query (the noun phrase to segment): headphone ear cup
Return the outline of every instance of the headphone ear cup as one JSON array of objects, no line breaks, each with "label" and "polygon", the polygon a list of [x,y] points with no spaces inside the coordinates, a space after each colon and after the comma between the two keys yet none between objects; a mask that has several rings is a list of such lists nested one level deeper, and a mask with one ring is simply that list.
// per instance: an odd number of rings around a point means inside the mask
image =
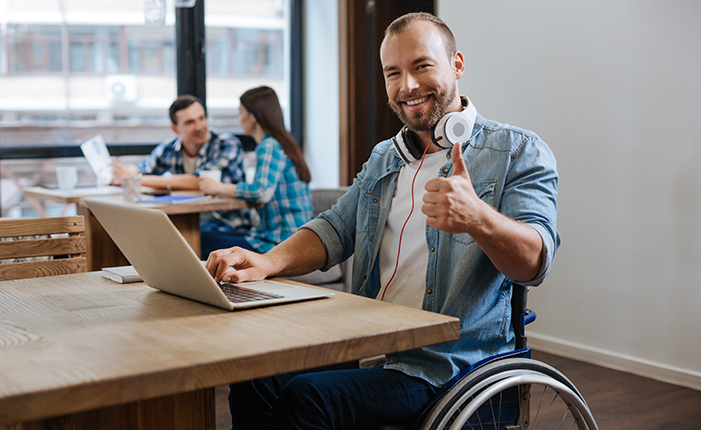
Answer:
[{"label": "headphone ear cup", "polygon": [[407,127],[403,127],[396,136],[392,138],[392,142],[398,154],[406,163],[410,163],[421,158],[422,153],[414,141],[412,132]]},{"label": "headphone ear cup", "polygon": [[471,127],[467,117],[461,112],[450,112],[440,119],[432,131],[432,136],[434,143],[444,149],[449,149],[456,143],[462,143],[467,141],[470,137]]},{"label": "headphone ear cup", "polygon": [[407,148],[410,152],[410,156],[415,160],[421,160],[423,153],[423,151],[417,143],[414,136],[415,136],[413,132],[404,126],[403,131],[403,138]]}]

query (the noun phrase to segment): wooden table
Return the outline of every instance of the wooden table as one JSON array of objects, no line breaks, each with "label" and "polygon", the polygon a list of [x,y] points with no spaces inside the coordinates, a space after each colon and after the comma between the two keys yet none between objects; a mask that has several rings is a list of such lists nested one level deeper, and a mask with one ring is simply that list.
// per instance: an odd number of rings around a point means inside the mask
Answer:
[{"label": "wooden table", "polygon": [[121,187],[109,186],[79,187],[72,189],[65,189],[49,188],[38,186],[24,188],[24,193],[26,197],[31,197],[40,200],[49,200],[65,204],[74,203],[78,204],[83,198],[88,197],[121,195]]},{"label": "wooden table", "polygon": [[0,282],[0,429],[88,428],[133,429],[211,429],[215,427],[213,387],[220,385],[456,340],[459,335],[459,321],[454,318],[338,292],[330,298],[235,312],[231,312],[157,291],[142,283],[120,284],[102,278],[98,271],[80,274]]},{"label": "wooden table", "polygon": [[[84,204],[83,200],[88,197],[101,199],[113,202],[117,202],[127,205],[138,205],[126,201],[122,198],[120,187],[104,187],[80,188],[69,190],[48,189],[41,187],[31,187],[24,190],[26,196],[46,200],[50,200],[66,204],[73,203],[77,204],[77,213],[84,216],[86,228],[88,271],[95,271],[105,267],[121,266],[130,264],[92,213]],[[201,250],[200,227],[200,214],[204,212],[240,209],[251,206],[248,202],[237,199],[221,197],[216,197],[210,200],[201,202],[174,204],[138,204],[139,206],[156,208],[168,214],[170,218],[196,253],[200,255]],[[193,194],[193,192],[176,192],[173,194]]]}]

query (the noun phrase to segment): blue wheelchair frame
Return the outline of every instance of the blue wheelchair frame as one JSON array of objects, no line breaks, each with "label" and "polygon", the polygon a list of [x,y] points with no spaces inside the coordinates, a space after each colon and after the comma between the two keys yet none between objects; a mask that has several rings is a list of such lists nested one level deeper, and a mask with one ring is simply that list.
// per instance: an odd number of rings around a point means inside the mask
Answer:
[{"label": "blue wheelchair frame", "polygon": [[[554,400],[559,398],[564,409],[572,421],[571,427],[576,426],[580,430],[598,430],[593,417],[582,396],[568,379],[555,369],[543,363],[531,359],[531,349],[527,345],[525,326],[536,320],[536,313],[526,308],[528,288],[514,283],[512,293],[512,324],[515,335],[515,350],[487,358],[465,369],[453,378],[440,389],[414,425],[413,430],[427,430],[451,428],[464,425],[462,428],[519,429],[531,428],[530,415],[530,389],[533,384],[555,393]],[[493,410],[498,404],[498,414]],[[538,416],[532,427],[536,427]]]}]

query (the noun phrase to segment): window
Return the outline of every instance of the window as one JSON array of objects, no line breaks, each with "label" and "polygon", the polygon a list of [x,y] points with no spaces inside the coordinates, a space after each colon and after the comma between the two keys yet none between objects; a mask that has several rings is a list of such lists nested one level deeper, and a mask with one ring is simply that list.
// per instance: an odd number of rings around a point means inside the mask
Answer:
[{"label": "window", "polygon": [[207,72],[211,74],[225,75],[282,77],[283,73],[282,61],[283,55],[283,30],[242,29],[226,29],[226,33],[211,31],[207,34]]},{"label": "window", "polygon": [[[127,0],[116,10],[105,10],[101,3],[88,0],[76,0],[69,2],[58,2],[50,9],[38,13],[25,2],[9,2],[7,24],[0,24],[0,78],[0,142],[15,143],[27,139],[34,143],[75,143],[101,132],[107,142],[126,141],[160,141],[169,135],[167,108],[176,95],[176,51],[174,21],[174,9],[167,14],[165,25],[145,25],[143,1]],[[283,0],[238,0],[235,7],[227,0],[207,0],[206,56],[208,111],[216,128],[237,130],[238,96],[249,87],[266,84],[276,89],[284,109],[289,106],[289,71],[284,50],[290,39],[289,13],[290,2]],[[113,88],[121,88],[124,92],[116,94]],[[22,22],[12,22],[18,16]]]},{"label": "window", "polygon": [[61,28],[57,25],[41,25],[9,24],[6,33],[7,44],[10,48],[9,67],[10,71],[14,73],[61,72],[62,68],[61,49]]},{"label": "window", "polygon": [[[5,2],[0,23],[0,164],[3,186],[10,180],[22,186],[31,186],[42,182],[41,166],[19,167],[7,160],[16,158],[13,152],[2,147],[28,145],[20,153],[36,153],[37,158],[53,157],[54,150],[46,152],[43,145],[59,148],[64,144],[71,147],[100,133],[107,143],[153,144],[171,136],[167,109],[177,94],[176,71],[175,11],[172,1],[167,1],[165,24],[145,24],[144,0],[126,0],[119,2],[96,2],[92,0],[72,0],[68,2],[43,2],[41,8],[31,1]],[[300,8],[299,2],[288,0],[207,0],[206,31],[207,105],[211,128],[238,133],[238,97],[246,90],[257,85],[269,85],[275,89],[287,114],[290,106],[290,70],[288,49],[292,40],[301,43],[301,37],[290,37],[291,7]],[[7,195],[2,195],[2,215],[7,215]]]}]

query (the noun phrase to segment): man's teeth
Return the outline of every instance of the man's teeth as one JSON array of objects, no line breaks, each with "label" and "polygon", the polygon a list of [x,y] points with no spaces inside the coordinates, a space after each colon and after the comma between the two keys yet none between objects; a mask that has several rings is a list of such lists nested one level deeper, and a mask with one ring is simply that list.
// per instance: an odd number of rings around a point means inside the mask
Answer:
[{"label": "man's teeth", "polygon": [[428,98],[429,97],[425,97],[420,99],[407,101],[405,103],[409,106],[411,106],[419,104],[425,102]]}]

